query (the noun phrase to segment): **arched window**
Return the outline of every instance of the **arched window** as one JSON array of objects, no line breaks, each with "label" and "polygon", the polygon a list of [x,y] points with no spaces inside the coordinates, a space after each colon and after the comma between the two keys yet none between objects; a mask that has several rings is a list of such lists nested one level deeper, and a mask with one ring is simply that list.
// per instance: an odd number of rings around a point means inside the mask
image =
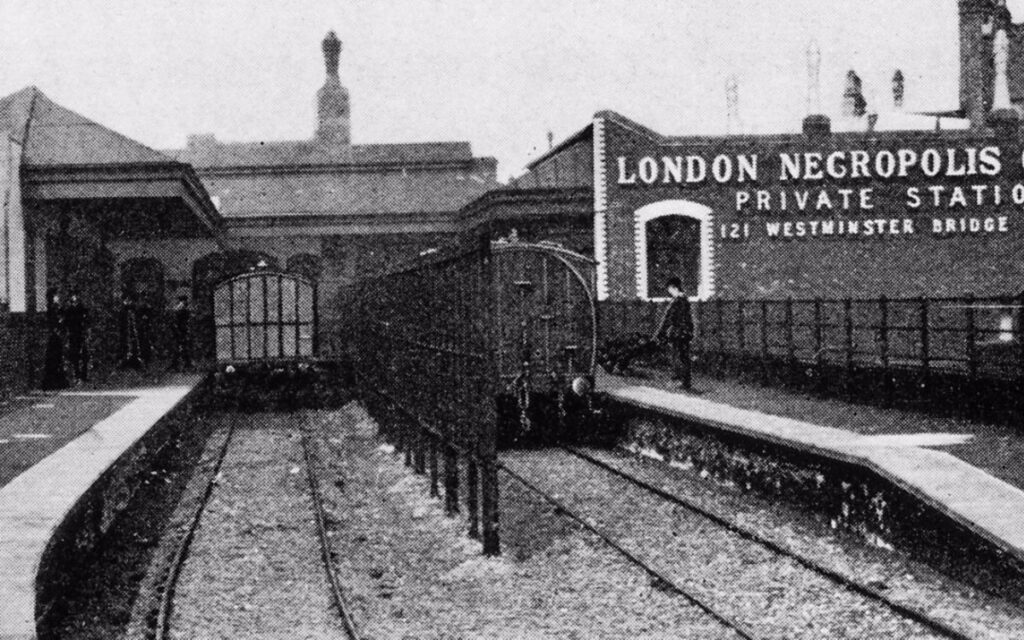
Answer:
[{"label": "arched window", "polygon": [[669,277],[676,276],[682,278],[685,294],[694,299],[708,299],[713,293],[713,244],[711,222],[711,210],[707,207],[691,201],[673,200],[653,203],[635,211],[636,235],[637,292],[640,299],[656,300],[668,297],[662,286]]}]

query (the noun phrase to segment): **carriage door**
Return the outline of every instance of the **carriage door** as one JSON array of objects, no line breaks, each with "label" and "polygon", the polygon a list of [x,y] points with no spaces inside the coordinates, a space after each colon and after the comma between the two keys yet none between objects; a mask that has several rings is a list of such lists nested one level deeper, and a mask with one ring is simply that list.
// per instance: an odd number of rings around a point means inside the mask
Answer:
[{"label": "carriage door", "polygon": [[272,272],[255,272],[234,277],[219,284],[214,291],[214,314],[217,361],[285,360],[314,357],[316,350],[316,286],[308,280],[286,273]]}]

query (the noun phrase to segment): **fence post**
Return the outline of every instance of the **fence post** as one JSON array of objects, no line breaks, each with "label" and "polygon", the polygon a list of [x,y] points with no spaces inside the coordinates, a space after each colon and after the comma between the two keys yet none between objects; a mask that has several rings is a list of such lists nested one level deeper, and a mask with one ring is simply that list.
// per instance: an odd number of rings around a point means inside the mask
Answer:
[{"label": "fence post", "polygon": [[768,304],[766,300],[761,300],[760,337],[761,371],[762,384],[766,386],[769,384],[768,363]]},{"label": "fence post", "polygon": [[966,341],[968,377],[968,410],[970,415],[976,415],[978,408],[978,385],[977,332],[975,310],[975,298],[974,294],[969,294],[966,299]]},{"label": "fence post", "polygon": [[498,466],[497,468],[497,435],[498,425],[496,404],[498,395],[499,365],[493,358],[493,352],[499,341],[495,333],[497,312],[496,302],[492,292],[496,291],[490,241],[481,235],[480,270],[480,286],[477,293],[482,311],[483,329],[486,342],[486,353],[491,355],[488,363],[489,377],[482,390],[480,401],[487,403],[480,427],[481,431],[474,450],[480,458],[481,509],[483,553],[488,556],[500,555]]},{"label": "fence post", "polygon": [[706,360],[707,356],[706,339],[705,312],[706,301],[697,301],[697,324],[696,337],[697,347],[695,351],[702,356],[702,360]]},{"label": "fence post", "polygon": [[924,401],[930,391],[930,330],[929,307],[929,300],[922,296],[919,300],[919,315],[920,331],[919,336],[920,346],[921,374],[919,394],[919,401]]},{"label": "fence post", "polygon": [[404,464],[410,468],[413,464],[412,456],[417,434],[417,425],[414,420],[408,419],[402,420],[403,426],[402,433],[402,450],[404,454]]},{"label": "fence post", "polygon": [[785,317],[784,316],[786,343],[786,364],[788,384],[793,385],[796,383],[796,364],[794,332],[793,298],[790,296],[786,298],[784,309]]},{"label": "fence post", "polygon": [[844,298],[844,305],[845,354],[846,360],[845,392],[848,398],[853,397],[854,383],[854,337],[852,311],[852,298]]},{"label": "fence post", "polygon": [[424,432],[421,428],[417,433],[415,440],[414,465],[414,472],[421,475],[426,473],[426,445]]},{"label": "fence post", "polygon": [[439,497],[439,477],[438,444],[435,436],[432,433],[429,439],[429,459],[430,481],[430,493],[431,497]]},{"label": "fence post", "polygon": [[879,312],[878,341],[879,357],[882,368],[883,380],[883,400],[884,406],[888,406],[892,404],[893,396],[893,388],[889,354],[889,313],[888,298],[884,295],[879,298]]},{"label": "fence post", "polygon": [[819,393],[823,391],[825,375],[823,351],[824,349],[822,299],[816,297],[814,301],[814,329],[815,359],[814,363],[816,380],[815,381],[815,388]]},{"label": "fence post", "polygon": [[1017,394],[1018,400],[1016,409],[1018,419],[1024,412],[1024,293],[1015,298],[1016,304],[1016,308],[1014,311],[1014,334],[1016,341],[1016,368]]},{"label": "fence post", "polygon": [[737,347],[741,357],[745,355],[746,349],[745,326],[745,300],[741,299],[737,301],[737,316],[736,327]]},{"label": "fence post", "polygon": [[720,376],[724,374],[724,368],[727,361],[725,345],[724,324],[724,300],[720,298],[716,301],[716,334],[718,338],[718,356],[716,360],[718,364],[716,373]]},{"label": "fence post", "polygon": [[469,536],[475,539],[479,539],[480,535],[479,522],[479,499],[478,476],[478,466],[474,457],[471,454],[468,458],[467,471],[467,504],[466,506],[469,518]]},{"label": "fence post", "polygon": [[499,520],[498,503],[499,499],[498,478],[496,462],[493,456],[488,456],[482,462],[482,502],[483,536],[483,551],[485,555],[492,556],[500,554]]},{"label": "fence post", "polygon": [[445,497],[446,515],[451,516],[459,512],[458,491],[458,455],[456,450],[450,444],[446,444],[445,449]]}]

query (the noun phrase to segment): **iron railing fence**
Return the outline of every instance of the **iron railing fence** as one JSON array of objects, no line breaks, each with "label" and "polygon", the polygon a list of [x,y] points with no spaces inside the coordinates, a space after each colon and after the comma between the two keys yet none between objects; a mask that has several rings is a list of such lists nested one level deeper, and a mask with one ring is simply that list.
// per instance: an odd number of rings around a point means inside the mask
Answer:
[{"label": "iron railing fence", "polygon": [[[430,474],[432,495],[439,495],[439,482],[443,481],[447,513],[458,513],[460,463],[465,463],[466,501],[470,536],[482,538],[485,554],[499,553],[495,399],[498,381],[492,334],[491,258],[489,242],[470,248],[428,255],[405,268],[374,279],[362,281],[343,291],[339,307],[353,365],[386,434],[418,472]],[[444,460],[443,473],[438,459]]]},{"label": "iron railing fence", "polygon": [[[692,304],[696,331],[692,347],[703,367],[720,372],[756,372],[763,383],[810,383],[821,391],[836,387],[851,396],[880,392],[883,401],[914,399],[928,401],[940,388],[963,396],[946,400],[979,403],[985,388],[1024,390],[1024,325],[1021,314],[1024,297],[965,297],[851,299],[847,298],[714,300]],[[634,332],[654,333],[665,304],[630,301],[601,303],[601,324],[604,337]]]}]

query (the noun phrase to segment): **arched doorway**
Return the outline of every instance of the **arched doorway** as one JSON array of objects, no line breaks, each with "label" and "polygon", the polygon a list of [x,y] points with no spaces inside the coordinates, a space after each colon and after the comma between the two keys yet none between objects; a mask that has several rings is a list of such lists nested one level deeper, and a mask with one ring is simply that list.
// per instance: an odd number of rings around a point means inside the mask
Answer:
[{"label": "arched doorway", "polygon": [[691,298],[706,299],[713,294],[714,281],[713,266],[713,243],[711,225],[711,211],[708,207],[689,201],[674,200],[655,203],[638,209],[635,214],[637,295],[644,300],[658,300],[667,296],[662,287],[669,277],[678,276],[683,280],[684,292]]},{"label": "arched doorway", "polygon": [[217,285],[227,279],[243,273],[254,272],[259,269],[279,270],[277,259],[263,252],[247,250],[232,250],[207,254],[193,263],[192,291],[193,331],[195,349],[200,358],[215,358],[214,309],[213,293]]},{"label": "arched doorway", "polygon": [[[120,266],[121,286],[121,296],[133,305],[137,326],[141,354],[144,360],[148,361],[167,352],[167,332],[163,330],[166,324],[166,311],[167,306],[165,269],[160,261],[152,257],[136,257],[123,261]],[[127,322],[126,318],[121,322]]]}]

